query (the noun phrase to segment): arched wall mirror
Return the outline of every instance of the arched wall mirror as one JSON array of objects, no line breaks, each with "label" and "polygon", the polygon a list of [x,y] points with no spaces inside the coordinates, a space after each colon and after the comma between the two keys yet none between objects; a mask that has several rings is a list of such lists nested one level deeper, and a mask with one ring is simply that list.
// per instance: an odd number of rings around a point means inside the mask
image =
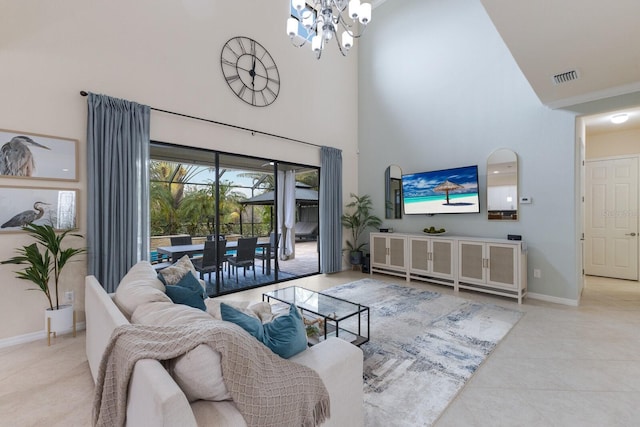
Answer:
[{"label": "arched wall mirror", "polygon": [[518,162],[516,153],[508,149],[498,149],[491,154],[487,161],[487,198],[488,220],[518,220]]},{"label": "arched wall mirror", "polygon": [[396,165],[390,165],[385,172],[385,219],[402,219],[402,199],[401,195],[402,187],[401,183],[402,171],[400,167]]}]

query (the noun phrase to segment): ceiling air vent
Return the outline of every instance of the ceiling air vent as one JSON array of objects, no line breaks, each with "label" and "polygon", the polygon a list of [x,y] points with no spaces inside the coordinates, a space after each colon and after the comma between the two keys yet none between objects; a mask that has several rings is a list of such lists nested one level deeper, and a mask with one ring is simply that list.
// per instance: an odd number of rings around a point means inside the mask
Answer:
[{"label": "ceiling air vent", "polygon": [[572,70],[570,71],[554,75],[553,78],[554,84],[561,84],[576,80],[579,78],[578,72],[576,70]]}]

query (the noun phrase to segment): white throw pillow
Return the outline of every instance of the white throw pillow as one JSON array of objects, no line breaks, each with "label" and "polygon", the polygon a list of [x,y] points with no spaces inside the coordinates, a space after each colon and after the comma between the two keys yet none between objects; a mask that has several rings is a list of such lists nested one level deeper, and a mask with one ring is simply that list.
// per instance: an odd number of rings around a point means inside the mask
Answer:
[{"label": "white throw pillow", "polygon": [[132,267],[121,281],[116,290],[114,300],[116,304],[127,318],[131,316],[138,306],[150,302],[172,302],[165,292],[165,286],[158,280],[156,272],[148,261],[140,261]]},{"label": "white throw pillow", "polygon": [[260,319],[263,324],[271,322],[274,318],[274,314],[272,312],[272,307],[270,303],[264,302],[258,302],[250,305],[246,308],[254,313]]},{"label": "white throw pillow", "polygon": [[220,309],[220,305],[222,302],[250,316],[257,318],[263,323],[270,322],[274,317],[271,311],[271,305],[266,302],[260,302],[254,303],[247,301],[240,301],[226,300],[215,298],[205,298],[206,311],[213,317],[218,320],[222,320]]},{"label": "white throw pillow", "polygon": [[[232,399],[223,381],[220,360],[220,354],[205,344],[201,344],[192,350],[177,358],[167,362],[166,366],[168,371],[183,391],[189,402],[201,399],[206,400],[219,401]],[[184,305],[170,302],[152,302],[138,307],[131,317],[132,323],[149,325],[170,326],[182,325],[205,321],[215,321],[209,314],[198,309]]]},{"label": "white throw pillow", "polygon": [[177,284],[184,275],[190,272],[197,278],[198,277],[198,273],[190,259],[188,255],[185,255],[172,265],[161,270],[158,274],[162,276],[162,280],[165,285],[173,285]]},{"label": "white throw pillow", "polygon": [[[220,309],[220,303],[224,302],[224,303],[229,305],[241,311],[245,312],[250,303],[246,301],[233,301],[223,300],[215,298],[209,298],[204,300],[207,309],[206,311],[213,317],[218,320],[222,320]],[[256,317],[252,311],[251,313],[246,313],[255,317]]]}]

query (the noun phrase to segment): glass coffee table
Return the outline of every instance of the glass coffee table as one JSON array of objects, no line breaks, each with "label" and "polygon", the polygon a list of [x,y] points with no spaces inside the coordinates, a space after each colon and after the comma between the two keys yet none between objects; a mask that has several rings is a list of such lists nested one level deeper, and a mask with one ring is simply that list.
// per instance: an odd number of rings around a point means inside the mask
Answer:
[{"label": "glass coffee table", "polygon": [[[303,315],[307,321],[319,321],[320,327],[320,334],[316,339],[309,337],[310,345],[333,336],[346,340],[358,346],[369,341],[369,307],[356,303],[296,286],[294,286],[263,293],[262,300],[268,302],[272,299],[289,304],[293,304],[301,310]],[[363,314],[366,318],[366,334],[363,325]]]}]

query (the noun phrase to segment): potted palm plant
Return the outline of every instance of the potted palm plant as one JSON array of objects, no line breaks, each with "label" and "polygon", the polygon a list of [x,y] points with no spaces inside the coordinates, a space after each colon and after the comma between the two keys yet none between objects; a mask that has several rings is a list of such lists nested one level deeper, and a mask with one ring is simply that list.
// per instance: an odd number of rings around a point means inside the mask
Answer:
[{"label": "potted palm plant", "polygon": [[[62,243],[67,235],[83,237],[68,230],[57,233],[52,225],[39,225],[31,223],[22,227],[22,230],[28,232],[31,237],[35,238],[36,242],[16,249],[18,255],[7,260],[1,261],[0,264],[10,264],[27,265],[22,270],[16,272],[16,277],[33,283],[39,288],[30,288],[29,290],[41,290],[47,299],[49,307],[45,311],[45,328],[50,333],[70,329],[73,324],[73,306],[69,304],[65,305],[60,305],[59,282],[61,271],[70,259],[79,254],[85,252],[85,248],[62,248]],[[53,289],[49,286],[53,283]]]},{"label": "potted palm plant", "polygon": [[350,230],[350,239],[347,239],[345,250],[349,251],[351,265],[360,265],[362,262],[362,250],[368,244],[365,242],[359,242],[361,236],[366,229],[379,227],[383,221],[379,218],[371,213],[372,207],[372,202],[369,195],[358,196],[352,193],[351,195],[352,201],[345,206],[352,211],[341,216],[342,225]]}]

